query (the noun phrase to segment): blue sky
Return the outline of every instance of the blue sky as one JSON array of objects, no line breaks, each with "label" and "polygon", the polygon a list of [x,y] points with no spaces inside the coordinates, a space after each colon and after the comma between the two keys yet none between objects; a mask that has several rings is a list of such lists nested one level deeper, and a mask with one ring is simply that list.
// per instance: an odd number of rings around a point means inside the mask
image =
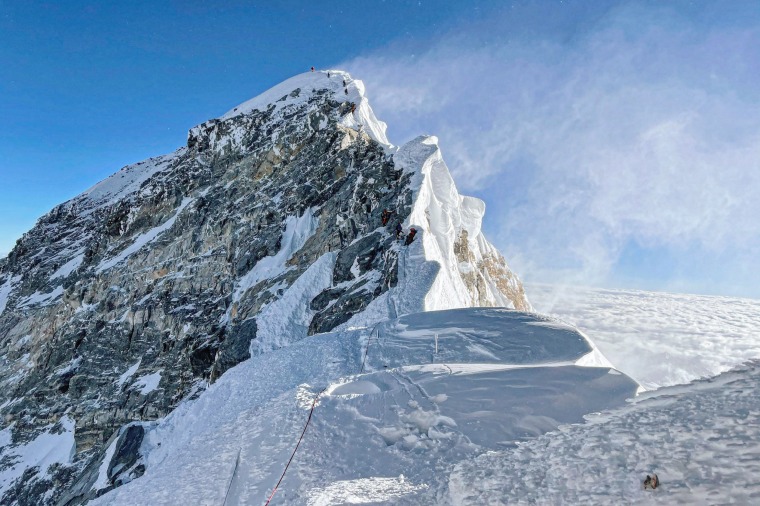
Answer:
[{"label": "blue sky", "polygon": [[399,144],[423,132],[436,135],[461,192],[482,197],[487,203],[485,231],[524,280],[760,297],[760,37],[760,12],[755,1],[692,2],[688,1],[346,2],[169,2],[0,2],[0,167],[0,254],[7,253],[17,238],[51,207],[77,194],[124,165],[170,151],[184,143],[188,128],[223,112],[309,66],[346,68],[364,81],[376,114],[388,123],[390,141]]}]

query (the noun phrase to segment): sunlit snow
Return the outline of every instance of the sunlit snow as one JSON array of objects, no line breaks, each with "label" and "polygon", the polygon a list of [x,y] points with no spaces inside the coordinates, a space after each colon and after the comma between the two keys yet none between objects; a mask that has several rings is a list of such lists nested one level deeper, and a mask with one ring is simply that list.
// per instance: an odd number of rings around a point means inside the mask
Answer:
[{"label": "sunlit snow", "polygon": [[0,490],[4,489],[10,484],[21,476],[28,467],[38,466],[42,473],[46,473],[50,467],[56,464],[66,464],[70,463],[75,451],[75,442],[74,437],[75,423],[73,419],[68,416],[63,416],[58,423],[49,426],[33,440],[25,444],[19,445],[14,445],[11,440],[12,425],[0,431],[0,447],[3,451],[3,466],[0,472]]},{"label": "sunlit snow", "polygon": [[314,210],[309,208],[300,216],[288,216],[285,220],[285,229],[282,236],[280,249],[273,255],[262,258],[257,262],[250,271],[241,277],[235,288],[232,298],[233,303],[239,301],[243,294],[263,279],[272,279],[287,269],[286,263],[289,258],[303,246],[316,229],[318,224],[318,218],[314,215]]},{"label": "sunlit snow", "polygon": [[699,378],[715,376],[751,359],[760,359],[760,300],[713,296],[662,293],[627,290],[613,290],[545,285],[529,285],[528,289],[533,305],[539,310],[558,317],[584,331],[613,364],[648,389],[689,382]]},{"label": "sunlit snow", "polygon": [[[197,400],[183,404],[147,434],[143,447],[146,457],[146,475],[97,499],[94,504],[164,504],[221,502],[229,485],[228,504],[256,504],[266,499],[289,457],[317,392],[328,386],[316,407],[313,421],[286,478],[277,493],[278,504],[318,504],[322,501],[339,500],[366,503],[388,502],[429,503],[446,492],[448,477],[455,463],[491,450],[513,447],[515,443],[557,428],[561,423],[580,422],[585,414],[621,404],[636,393],[637,385],[623,374],[611,374],[608,368],[576,366],[594,347],[566,325],[527,325],[547,319],[503,309],[463,309],[410,315],[373,328],[318,335],[254,357],[227,372]],[[357,376],[366,355],[365,374]],[[435,354],[435,334],[440,348]]]},{"label": "sunlit snow", "polygon": [[137,379],[132,385],[131,388],[139,391],[141,395],[146,395],[151,392],[157,389],[161,379],[161,372],[160,370],[151,374],[142,376]]}]

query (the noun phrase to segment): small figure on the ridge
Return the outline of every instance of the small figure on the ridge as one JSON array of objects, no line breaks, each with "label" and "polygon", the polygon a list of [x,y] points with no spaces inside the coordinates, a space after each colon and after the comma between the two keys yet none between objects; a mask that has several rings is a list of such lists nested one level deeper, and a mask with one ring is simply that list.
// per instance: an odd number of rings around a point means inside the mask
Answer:
[{"label": "small figure on the ridge", "polygon": [[356,107],[355,103],[351,103],[351,112],[353,115],[354,111],[355,113]]},{"label": "small figure on the ridge", "polygon": [[386,209],[384,209],[381,216],[382,224],[384,227],[388,222],[389,220],[392,213],[393,212],[389,211],[386,207]]},{"label": "small figure on the ridge", "polygon": [[401,222],[398,222],[395,229],[396,233],[396,239],[399,240],[403,237],[403,228],[401,224]]},{"label": "small figure on the ridge", "polygon": [[409,232],[406,238],[405,245],[407,246],[411,244],[414,240],[415,236],[417,232],[415,228],[413,227],[412,227]]},{"label": "small figure on the ridge", "polygon": [[343,86],[346,87],[347,85],[346,81],[347,80],[343,79]]},{"label": "small figure on the ridge", "polygon": [[348,91],[346,87],[344,90],[344,91],[346,95],[348,95]]},{"label": "small figure on the ridge", "polygon": [[644,489],[646,490],[647,488],[656,489],[659,485],[659,480],[657,475],[653,473],[653,476],[647,475],[643,483]]},{"label": "small figure on the ridge", "polygon": [[314,66],[312,66],[310,70],[312,72],[316,71],[315,70]]}]

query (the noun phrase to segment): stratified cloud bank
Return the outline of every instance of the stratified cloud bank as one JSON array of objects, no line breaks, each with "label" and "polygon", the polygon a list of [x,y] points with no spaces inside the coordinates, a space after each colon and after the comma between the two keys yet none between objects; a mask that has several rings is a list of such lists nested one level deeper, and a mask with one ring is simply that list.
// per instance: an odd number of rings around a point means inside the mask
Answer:
[{"label": "stratified cloud bank", "polygon": [[480,24],[423,44],[406,42],[343,64],[367,83],[375,112],[389,123],[391,140],[400,143],[424,131],[440,136],[443,153],[461,190],[482,196],[489,206],[486,228],[519,273],[531,281],[584,283],[760,297],[760,31],[760,14],[753,2],[717,2],[699,6],[624,2],[605,7],[605,11],[569,8],[545,22],[537,12],[560,8],[553,2],[531,2],[516,10],[506,9]]}]

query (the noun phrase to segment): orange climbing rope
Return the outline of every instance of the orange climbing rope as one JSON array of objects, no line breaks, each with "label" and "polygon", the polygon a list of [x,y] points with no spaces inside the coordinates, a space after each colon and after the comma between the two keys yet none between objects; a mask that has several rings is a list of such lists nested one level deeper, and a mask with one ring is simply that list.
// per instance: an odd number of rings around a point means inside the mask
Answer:
[{"label": "orange climbing rope", "polygon": [[[315,397],[312,404],[309,415],[301,435],[278,481],[266,502],[265,506],[269,505],[284,477],[303,439],[312,418],[319,397],[326,391],[328,387],[324,387]],[[379,323],[378,322],[373,328],[369,335],[360,371],[360,374],[363,373],[372,335],[376,330]]]},{"label": "orange climbing rope", "polygon": [[283,471],[282,474],[265,504],[265,506],[268,506],[270,502],[275,494],[284,477],[289,466],[294,458],[297,451],[304,437],[306,431],[312,418],[313,413],[318,399],[327,389],[327,386],[316,395],[312,404],[310,412],[307,420],[301,435],[294,450]]}]

